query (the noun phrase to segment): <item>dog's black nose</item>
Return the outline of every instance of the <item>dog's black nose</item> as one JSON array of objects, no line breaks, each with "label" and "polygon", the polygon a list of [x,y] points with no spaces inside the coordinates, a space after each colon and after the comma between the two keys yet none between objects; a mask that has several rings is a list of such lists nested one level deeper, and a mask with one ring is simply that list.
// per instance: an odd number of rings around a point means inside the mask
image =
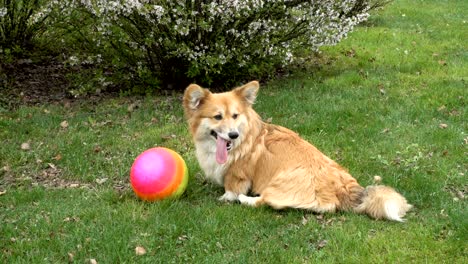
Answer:
[{"label": "dog's black nose", "polygon": [[239,134],[238,132],[229,132],[228,135],[230,139],[234,139],[238,138]]}]

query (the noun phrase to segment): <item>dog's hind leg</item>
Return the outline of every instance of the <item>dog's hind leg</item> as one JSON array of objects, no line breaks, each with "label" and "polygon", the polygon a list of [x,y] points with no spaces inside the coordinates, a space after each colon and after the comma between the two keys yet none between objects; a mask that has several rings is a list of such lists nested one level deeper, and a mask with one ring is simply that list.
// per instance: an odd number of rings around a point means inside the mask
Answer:
[{"label": "dog's hind leg", "polygon": [[[291,208],[305,209],[317,212],[336,212],[339,202],[334,193],[327,190],[322,190],[317,183],[316,178],[311,176],[309,169],[300,167],[287,170],[281,172],[272,179],[265,188],[256,191],[260,194],[262,203],[266,204],[276,209]],[[250,199],[246,202],[258,203],[256,200]]]}]

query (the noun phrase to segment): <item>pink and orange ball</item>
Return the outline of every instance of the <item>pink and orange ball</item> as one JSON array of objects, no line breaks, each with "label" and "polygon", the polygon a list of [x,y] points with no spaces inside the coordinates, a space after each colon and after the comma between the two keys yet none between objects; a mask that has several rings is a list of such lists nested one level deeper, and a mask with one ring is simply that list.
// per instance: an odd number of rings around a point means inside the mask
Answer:
[{"label": "pink and orange ball", "polygon": [[188,170],[185,162],[181,156],[171,149],[161,147],[157,147],[146,150],[135,159],[130,171],[130,179],[131,185],[136,195],[143,200],[150,201],[160,200],[168,198],[175,198],[180,196],[186,189],[188,181]]}]

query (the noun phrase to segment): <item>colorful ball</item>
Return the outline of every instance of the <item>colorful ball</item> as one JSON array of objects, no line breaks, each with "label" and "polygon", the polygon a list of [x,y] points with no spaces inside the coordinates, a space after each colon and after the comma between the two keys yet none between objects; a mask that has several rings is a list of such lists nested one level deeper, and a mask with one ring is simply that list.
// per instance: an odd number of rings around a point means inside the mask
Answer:
[{"label": "colorful ball", "polygon": [[170,149],[161,147],[149,149],[140,154],[135,160],[130,171],[130,180],[132,188],[137,196],[144,200],[151,201],[177,197],[181,195],[185,191],[188,181],[188,170],[185,162],[179,154]]}]

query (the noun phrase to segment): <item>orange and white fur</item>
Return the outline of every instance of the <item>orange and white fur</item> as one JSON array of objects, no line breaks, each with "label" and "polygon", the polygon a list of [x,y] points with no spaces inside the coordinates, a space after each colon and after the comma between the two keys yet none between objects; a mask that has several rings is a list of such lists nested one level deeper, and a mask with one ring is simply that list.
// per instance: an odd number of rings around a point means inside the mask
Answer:
[{"label": "orange and white fur", "polygon": [[[402,222],[406,213],[412,207],[401,194],[389,187],[379,185],[362,188],[347,171],[312,145],[287,128],[263,122],[252,106],[256,98],[259,87],[258,81],[253,81],[231,91],[222,93],[213,93],[195,84],[188,86],[184,94],[183,103],[185,113],[196,148],[196,155],[206,177],[225,188],[225,193],[219,199],[225,201],[238,201],[243,204],[254,206],[266,204],[276,209],[289,208],[300,208],[318,212],[334,212],[338,210],[346,210],[367,214],[376,219],[388,219]],[[259,196],[247,196],[250,192]]]}]

